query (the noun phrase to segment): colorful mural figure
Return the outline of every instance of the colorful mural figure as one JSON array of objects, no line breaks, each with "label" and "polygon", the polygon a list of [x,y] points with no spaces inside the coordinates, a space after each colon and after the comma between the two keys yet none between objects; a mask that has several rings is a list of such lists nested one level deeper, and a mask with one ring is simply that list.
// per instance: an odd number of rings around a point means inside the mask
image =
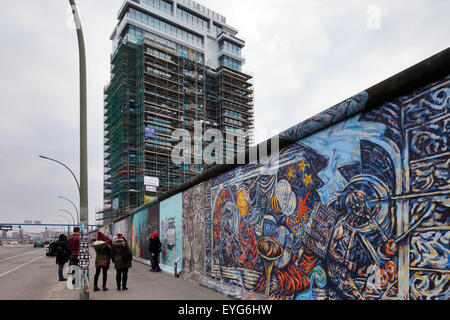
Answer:
[{"label": "colorful mural figure", "polygon": [[204,219],[209,207],[207,205],[207,196],[204,189],[209,190],[207,187],[207,183],[201,183],[201,184],[187,191],[183,192],[183,264],[185,273],[195,273],[200,274],[204,273],[205,246],[204,232],[205,234],[204,223]]},{"label": "colorful mural figure", "polygon": [[[441,81],[375,109],[355,116],[292,144],[264,161],[240,167],[213,180],[211,190],[211,211],[205,218],[206,275],[220,284],[240,288],[235,291],[237,297],[247,299],[450,299],[448,262],[450,227],[448,214],[450,181],[449,161],[449,77]],[[290,132],[300,135],[303,129],[291,128]],[[357,98],[348,102],[354,109]]]},{"label": "colorful mural figure", "polygon": [[111,228],[113,236],[119,234],[123,234],[124,238],[131,244],[131,238],[132,240],[131,233],[131,227],[132,217],[128,217],[126,218],[113,224]]},{"label": "colorful mural figure", "polygon": [[179,257],[182,261],[177,263],[177,272],[181,272],[183,269],[183,232],[182,223],[183,201],[182,194],[180,193],[160,203],[160,239],[162,244],[161,261],[160,265],[162,270],[170,273],[174,273],[174,264]]}]

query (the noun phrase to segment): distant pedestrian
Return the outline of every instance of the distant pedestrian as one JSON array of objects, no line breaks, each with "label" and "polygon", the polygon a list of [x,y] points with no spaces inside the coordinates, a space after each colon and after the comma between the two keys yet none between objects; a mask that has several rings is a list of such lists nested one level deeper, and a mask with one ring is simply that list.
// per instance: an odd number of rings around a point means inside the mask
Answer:
[{"label": "distant pedestrian", "polygon": [[118,234],[113,238],[112,247],[112,259],[115,265],[116,273],[116,282],[118,291],[123,290],[125,291],[129,289],[127,287],[128,273],[128,269],[132,267],[132,252],[129,246],[127,241],[122,234]]},{"label": "distant pedestrian", "polygon": [[153,233],[150,239],[149,246],[150,255],[152,267],[153,268],[149,271],[156,272],[160,272],[161,270],[159,266],[159,256],[161,252],[161,243],[157,232]]},{"label": "distant pedestrian", "polygon": [[53,247],[55,251],[56,255],[56,263],[58,266],[58,271],[59,281],[67,281],[67,280],[63,275],[64,266],[69,260],[71,253],[68,243],[66,235],[62,234],[59,236],[59,240],[54,242]]},{"label": "distant pedestrian", "polygon": [[110,264],[111,252],[111,246],[106,242],[106,238],[104,234],[98,231],[97,241],[94,242],[93,246],[96,253],[96,257],[95,262],[96,272],[94,278],[94,291],[101,291],[98,287],[98,281],[101,270],[103,274],[103,282],[102,291],[108,291],[106,286],[107,282],[107,272],[109,268]]},{"label": "distant pedestrian", "polygon": [[72,236],[68,239],[68,245],[71,251],[71,255],[69,263],[69,265],[78,265],[78,254],[79,250],[80,234],[80,228],[78,227],[74,227]]}]

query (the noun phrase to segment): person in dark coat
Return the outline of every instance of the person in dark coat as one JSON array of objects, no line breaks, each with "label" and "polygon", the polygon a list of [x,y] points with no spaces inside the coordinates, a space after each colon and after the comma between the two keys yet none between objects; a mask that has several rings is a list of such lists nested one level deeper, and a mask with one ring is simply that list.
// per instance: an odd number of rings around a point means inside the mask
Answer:
[{"label": "person in dark coat", "polygon": [[103,285],[102,287],[103,291],[108,291],[106,286],[107,282],[107,272],[109,268],[110,264],[111,252],[111,247],[105,240],[106,238],[104,234],[99,231],[97,239],[93,244],[94,249],[96,253],[96,257],[95,262],[96,272],[94,278],[94,291],[101,291],[98,287],[98,281],[101,270],[103,274]]},{"label": "person in dark coat", "polygon": [[71,255],[71,251],[68,245],[67,239],[67,235],[61,234],[58,241],[57,241],[52,245],[56,253],[56,263],[58,266],[58,271],[59,281],[67,281],[67,280],[63,275],[63,270],[65,265],[69,260]]},{"label": "person in dark coat", "polygon": [[150,239],[149,246],[150,255],[152,267],[153,268],[149,271],[156,272],[160,272],[161,270],[159,266],[159,257],[161,250],[161,243],[157,232],[153,233]]},{"label": "person in dark coat", "polygon": [[128,274],[128,270],[132,265],[132,253],[131,249],[128,244],[126,239],[124,238],[122,234],[118,234],[113,238],[112,247],[112,261],[114,262],[116,271],[116,282],[118,291],[123,290],[128,290],[127,285]]}]

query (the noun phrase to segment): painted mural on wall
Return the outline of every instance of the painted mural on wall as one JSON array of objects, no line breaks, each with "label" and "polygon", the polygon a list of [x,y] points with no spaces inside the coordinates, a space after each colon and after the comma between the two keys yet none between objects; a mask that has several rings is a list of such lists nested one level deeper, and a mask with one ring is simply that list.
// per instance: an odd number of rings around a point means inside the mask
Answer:
[{"label": "painted mural on wall", "polygon": [[113,224],[111,230],[112,228],[112,235],[114,236],[120,233],[123,234],[123,235],[128,242],[131,243],[131,228],[132,218],[128,217],[118,222]]},{"label": "painted mural on wall", "polygon": [[182,235],[183,237],[182,218],[183,211],[182,200],[182,194],[180,193],[160,203],[160,239],[162,246],[162,250],[160,258],[160,266],[162,270],[170,273],[174,273],[174,263],[179,257],[181,260],[178,264],[177,271],[181,272],[183,268],[183,256],[182,252],[183,246]]},{"label": "painted mural on wall", "polygon": [[157,204],[143,210],[132,217],[132,227],[131,232],[132,246],[133,256],[143,259],[148,260],[150,259],[149,246],[149,238],[152,233],[159,231],[159,204]]},{"label": "painted mural on wall", "polygon": [[209,183],[205,182],[184,192],[183,193],[183,263],[184,273],[204,273],[204,262],[205,256],[204,235],[205,231],[204,224],[205,216],[209,210],[207,193],[204,191],[209,189]]},{"label": "painted mural on wall", "polygon": [[[210,195],[211,209],[205,219],[205,269],[208,277],[204,282],[225,288],[235,296],[246,299],[450,299],[449,253],[450,231],[449,217],[450,165],[449,135],[450,123],[450,78],[441,81],[365,113],[357,115],[301,140],[285,148],[265,161],[240,167],[213,180]],[[289,129],[297,134],[299,130]]]}]

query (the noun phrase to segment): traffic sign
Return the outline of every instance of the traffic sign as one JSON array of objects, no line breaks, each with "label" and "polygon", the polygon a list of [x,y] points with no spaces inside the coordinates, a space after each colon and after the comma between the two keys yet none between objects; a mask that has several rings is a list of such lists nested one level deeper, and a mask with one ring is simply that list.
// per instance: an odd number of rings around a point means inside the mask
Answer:
[{"label": "traffic sign", "polygon": [[5,231],[12,231],[13,229],[13,227],[11,226],[0,226],[0,230]]}]

